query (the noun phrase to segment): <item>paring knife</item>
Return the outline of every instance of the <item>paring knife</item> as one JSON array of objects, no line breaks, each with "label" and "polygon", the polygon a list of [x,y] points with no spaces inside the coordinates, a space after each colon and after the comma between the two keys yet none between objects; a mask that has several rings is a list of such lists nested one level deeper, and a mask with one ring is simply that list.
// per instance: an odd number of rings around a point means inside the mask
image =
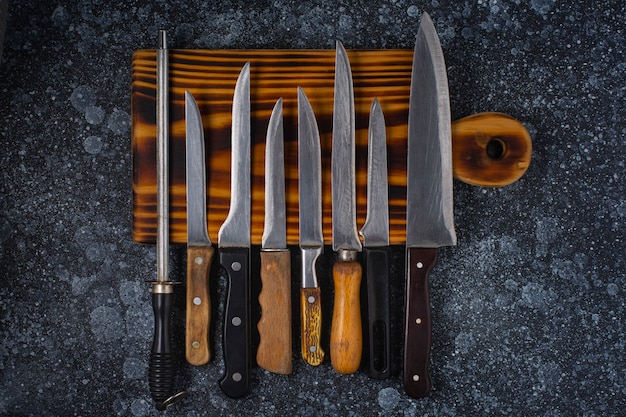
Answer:
[{"label": "paring knife", "polygon": [[370,112],[368,136],[367,206],[366,220],[359,233],[363,239],[363,261],[365,268],[365,277],[367,292],[367,324],[365,332],[367,336],[368,370],[370,377],[380,379],[390,377],[391,350],[390,345],[389,289],[388,253],[389,235],[388,187],[387,174],[387,161],[385,120],[378,99],[374,99]]},{"label": "paring knife", "polygon": [[332,249],[338,253],[338,261],[333,265],[334,301],[330,343],[331,364],[337,373],[350,374],[356,372],[360,365],[362,353],[362,335],[360,305],[360,286],[362,275],[362,269],[356,258],[362,247],[356,228],[355,159],[355,118],[353,84],[350,64],[345,50],[341,42],[336,41],[336,50],[331,167],[332,211]]},{"label": "paring knife", "polygon": [[428,371],[431,339],[431,321],[428,286],[429,273],[434,265],[441,246],[456,245],[457,240],[454,228],[453,209],[453,186],[450,112],[447,77],[443,54],[435,28],[428,14],[424,13],[416,39],[411,80],[408,129],[407,190],[407,217],[406,221],[407,271],[404,361],[404,389],[410,397],[419,398],[427,395],[432,386]]},{"label": "paring knife", "polygon": [[225,374],[219,382],[220,388],[228,397],[237,398],[247,394],[249,386],[250,341],[249,280],[250,234],[250,201],[251,197],[250,180],[250,149],[251,145],[250,126],[250,63],[245,63],[236,83],[233,101],[231,136],[232,145],[231,178],[231,199],[229,212],[218,233],[218,244],[220,255],[220,263],[228,275],[228,287],[223,335]]},{"label": "paring knife", "polygon": [[281,97],[275,105],[270,118],[266,139],[265,164],[265,214],[260,257],[262,289],[259,295],[259,301],[261,308],[261,318],[257,325],[260,339],[256,357],[258,365],[271,372],[290,375],[292,368],[291,297],[291,272],[290,253],[286,241],[286,222],[283,125],[282,117],[283,103]]},{"label": "paring knife", "polygon": [[168,64],[167,34],[162,29],[159,33],[159,47],[156,54],[157,95],[156,99],[157,137],[157,269],[156,279],[151,286],[154,319],[154,335],[149,366],[149,388],[157,409],[162,411],[186,397],[185,391],[173,395],[174,369],[174,361],[172,349],[170,317],[175,283],[168,278],[169,240],[169,135]]},{"label": "paring knife", "polygon": [[318,127],[313,110],[303,90],[298,87],[298,156],[299,190],[299,244],[301,251],[302,260],[300,301],[301,309],[301,353],[305,362],[314,366],[321,364],[325,356],[320,343],[322,323],[321,292],[318,283],[315,266],[318,258],[323,252],[324,245],[322,227],[322,188],[321,165],[321,147]]},{"label": "paring knife", "polygon": [[199,366],[209,362],[211,355],[209,343],[209,332],[211,307],[208,277],[214,253],[207,229],[206,198],[206,181],[204,132],[200,112],[192,95],[186,90],[185,95],[186,142],[187,239],[187,278],[186,301],[186,359],[190,364]]}]

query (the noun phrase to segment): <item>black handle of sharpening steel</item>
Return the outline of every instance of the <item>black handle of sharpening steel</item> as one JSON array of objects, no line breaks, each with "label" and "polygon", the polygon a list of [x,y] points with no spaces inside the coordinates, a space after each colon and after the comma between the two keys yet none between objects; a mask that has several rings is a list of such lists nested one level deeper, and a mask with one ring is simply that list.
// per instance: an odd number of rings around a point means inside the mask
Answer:
[{"label": "black handle of sharpening steel", "polygon": [[[170,318],[172,304],[173,292],[160,293],[153,290],[152,299],[155,323],[154,332],[154,336],[149,366],[149,386],[152,397],[156,404],[156,408],[161,411],[185,398],[186,394],[184,391],[177,394],[173,394],[174,371],[174,360],[171,345]],[[163,287],[172,287],[162,284],[156,284],[156,286]]]}]

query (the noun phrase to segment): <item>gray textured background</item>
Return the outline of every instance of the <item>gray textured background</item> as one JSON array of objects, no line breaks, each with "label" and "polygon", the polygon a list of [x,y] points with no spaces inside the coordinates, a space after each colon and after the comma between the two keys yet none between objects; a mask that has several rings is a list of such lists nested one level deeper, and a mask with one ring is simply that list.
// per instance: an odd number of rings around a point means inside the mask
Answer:
[{"label": "gray textured background", "polygon": [[[336,415],[345,416],[619,416],[626,410],[624,215],[626,73],[623,1],[571,2],[549,0],[410,1],[301,2],[293,1],[127,1],[118,3],[99,0],[46,2],[21,0],[10,3],[0,77],[0,190],[0,414],[4,416],[236,416]],[[223,371],[219,321],[212,327],[215,360],[200,369],[181,364],[176,385],[189,391],[189,399],[164,413],[155,412],[147,387],[147,364],[153,322],[148,283],[155,273],[155,249],[131,241],[130,66],[132,51],[156,46],[158,29],[169,29],[172,48],[332,48],[337,37],[349,48],[412,48],[422,11],[429,11],[440,34],[449,72],[452,115],[455,119],[485,110],[509,113],[526,124],[534,140],[533,161],[527,174],[517,183],[500,189],[486,189],[455,182],[455,218],[460,245],[444,249],[430,279],[433,311],[432,394],[419,402],[406,397],[401,386],[401,341],[404,254],[402,248],[394,248],[394,377],[376,382],[360,372],[350,376],[335,375],[328,362],[317,368],[308,367],[294,354],[294,374],[285,378],[253,368],[251,394],[241,401],[224,398],[216,383]],[[176,348],[182,358],[183,292],[180,288],[174,319]],[[224,277],[220,275],[212,282],[216,321],[223,310]],[[184,247],[172,248],[172,277],[184,278]],[[332,282],[327,273],[320,280],[327,300],[332,299]],[[319,268],[326,272],[333,259],[329,249]]]}]

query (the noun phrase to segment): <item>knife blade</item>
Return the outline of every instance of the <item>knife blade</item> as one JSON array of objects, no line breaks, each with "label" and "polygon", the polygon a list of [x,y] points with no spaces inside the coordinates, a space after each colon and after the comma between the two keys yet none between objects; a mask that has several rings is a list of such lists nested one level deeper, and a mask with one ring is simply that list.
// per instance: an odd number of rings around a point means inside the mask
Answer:
[{"label": "knife blade", "polygon": [[407,250],[407,269],[404,362],[404,389],[410,397],[419,398],[427,395],[431,387],[428,365],[430,355],[431,333],[431,321],[428,285],[429,274],[436,261],[440,247],[456,245],[457,240],[454,226],[453,211],[451,125],[447,75],[441,46],[433,23],[428,14],[423,13],[415,44],[411,81],[408,129],[406,246]]},{"label": "knife blade", "polygon": [[391,360],[390,336],[389,301],[389,277],[388,264],[389,228],[387,160],[385,122],[383,112],[377,97],[372,103],[370,113],[368,136],[367,206],[366,219],[364,224],[359,232],[363,239],[363,261],[365,268],[365,277],[367,293],[367,325],[365,329],[367,343],[368,373],[370,377],[380,379],[389,377]]},{"label": "knife blade", "polygon": [[156,85],[157,95],[156,99],[157,139],[157,239],[157,276],[151,287],[153,312],[154,316],[154,334],[149,366],[149,388],[157,409],[161,411],[187,397],[185,390],[173,395],[174,369],[174,357],[172,349],[170,318],[175,282],[168,279],[169,247],[169,131],[168,60],[167,32],[162,29],[159,33],[159,46],[156,52]]},{"label": "knife blade", "polygon": [[324,352],[321,347],[322,310],[321,305],[321,292],[319,287],[315,268],[317,259],[323,252],[324,244],[322,226],[322,195],[321,150],[319,131],[316,119],[310,103],[304,91],[298,86],[298,155],[299,199],[299,244],[302,258],[300,299],[301,311],[301,353],[305,362],[314,366],[321,364],[324,358]]},{"label": "knife blade", "polygon": [[337,40],[336,48],[333,123],[331,163],[332,215],[332,240],[333,250],[338,253],[338,261],[333,265],[334,297],[333,315],[331,326],[330,349],[331,363],[336,372],[343,374],[355,373],[360,365],[362,353],[362,336],[360,306],[360,286],[362,275],[361,265],[356,261],[357,253],[362,250],[356,227],[355,160],[355,117],[353,83],[350,65],[347,54],[341,42]]},{"label": "knife blade", "polygon": [[196,102],[191,93],[185,91],[186,148],[187,240],[187,280],[186,303],[186,358],[189,363],[196,366],[203,365],[209,362],[211,355],[209,339],[211,304],[209,292],[209,273],[214,253],[211,240],[208,235],[206,205],[206,179],[204,134],[201,115]]},{"label": "knife blade", "polygon": [[232,398],[239,398],[247,393],[249,386],[250,348],[249,271],[250,243],[250,201],[251,197],[250,180],[250,149],[251,145],[250,126],[250,62],[243,66],[236,83],[233,101],[231,136],[231,198],[229,212],[218,233],[218,246],[220,254],[220,264],[226,271],[228,278],[228,288],[223,333],[223,342],[225,369],[225,374],[219,382],[220,387],[225,394]]},{"label": "knife blade", "polygon": [[264,228],[260,255],[262,288],[258,298],[261,309],[261,316],[257,325],[260,339],[257,351],[257,364],[268,371],[280,374],[290,374],[292,369],[291,298],[291,274],[290,253],[286,241],[286,216],[285,193],[283,124],[282,116],[283,102],[281,97],[276,103],[271,114],[266,137],[265,164],[265,209]]}]

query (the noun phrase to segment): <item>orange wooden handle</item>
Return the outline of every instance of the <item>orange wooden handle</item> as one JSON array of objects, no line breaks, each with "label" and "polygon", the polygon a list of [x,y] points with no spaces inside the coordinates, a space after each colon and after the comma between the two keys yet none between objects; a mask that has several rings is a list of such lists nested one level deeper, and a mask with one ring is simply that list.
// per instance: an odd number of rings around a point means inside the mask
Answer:
[{"label": "orange wooden handle", "polygon": [[279,251],[261,251],[260,255],[261,265],[260,276],[261,274],[262,288],[258,298],[261,308],[261,317],[257,327],[259,332],[260,340],[257,352],[257,362],[259,366],[271,372],[282,374],[290,374],[292,370],[292,346],[291,295],[291,266],[289,249]]},{"label": "orange wooden handle", "polygon": [[189,247],[187,253],[187,280],[186,303],[186,358],[189,363],[196,366],[203,365],[209,362],[211,355],[209,340],[209,335],[211,308],[208,277],[214,253],[213,247],[207,246],[205,247]]},{"label": "orange wooden handle", "polygon": [[360,263],[353,261],[347,262],[339,261],[334,264],[333,268],[334,290],[335,294],[330,341],[330,347],[331,363],[336,372],[343,374],[350,374],[356,372],[360,365],[362,353],[362,331],[360,301],[360,286],[362,275],[362,269]]},{"label": "orange wooden handle", "polygon": [[452,123],[453,172],[455,178],[468,184],[489,187],[499,187],[511,184],[523,176],[530,164],[532,151],[532,141],[526,128],[517,120],[505,114],[490,112],[485,112],[466,117]]},{"label": "orange wooden handle", "polygon": [[301,353],[305,362],[313,366],[317,366],[321,364],[324,358],[324,352],[321,347],[322,312],[321,305],[321,292],[319,287],[313,288],[301,288],[300,296],[301,312]]}]

